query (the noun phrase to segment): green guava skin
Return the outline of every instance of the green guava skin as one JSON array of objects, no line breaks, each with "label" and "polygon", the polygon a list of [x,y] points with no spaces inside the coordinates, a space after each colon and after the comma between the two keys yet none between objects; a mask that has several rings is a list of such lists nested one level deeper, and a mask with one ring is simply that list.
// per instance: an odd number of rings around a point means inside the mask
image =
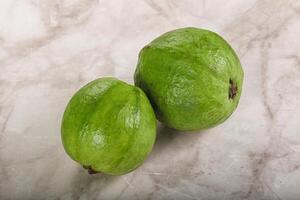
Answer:
[{"label": "green guava skin", "polygon": [[[147,95],[155,111],[157,118],[166,125],[174,129],[186,131],[204,129],[218,125],[227,119],[237,107],[242,90],[243,76],[243,71],[237,55],[228,43],[216,33],[207,30],[189,27],[175,30],[166,33],[157,38],[140,51],[138,62],[134,77],[135,85],[141,88]],[[232,83],[236,88],[236,93],[230,97],[229,92],[233,88]]]},{"label": "green guava skin", "polygon": [[156,137],[156,120],[154,112],[149,101],[143,91],[137,87],[125,83],[114,78],[107,77],[95,80],[82,87],[72,98],[68,104],[64,113],[61,130],[62,141],[66,152],[71,158],[90,170],[112,175],[121,175],[129,172],[141,165],[151,151]]}]

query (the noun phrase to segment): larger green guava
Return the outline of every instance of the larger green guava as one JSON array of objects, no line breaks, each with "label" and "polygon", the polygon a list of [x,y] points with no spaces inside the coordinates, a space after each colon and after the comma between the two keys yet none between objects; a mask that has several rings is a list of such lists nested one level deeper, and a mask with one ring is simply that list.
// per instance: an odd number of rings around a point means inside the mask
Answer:
[{"label": "larger green guava", "polygon": [[155,115],[150,103],[142,90],[134,86],[125,83],[114,78],[100,78],[89,83],[78,91],[71,99],[64,113],[61,130],[62,141],[67,154],[73,159],[88,169],[90,173],[99,172],[114,175],[120,175],[131,171],[141,165],[152,149],[156,135],[156,122]]},{"label": "larger green guava", "polygon": [[136,85],[143,89],[153,106],[159,120],[168,126],[180,130],[194,130],[208,128],[219,124],[228,118],[235,109],[238,104],[242,89],[243,75],[243,71],[239,60],[235,52],[225,40],[215,33],[207,30],[194,28],[183,28],[168,32],[162,35],[143,48],[140,53],[138,63],[134,77]]}]

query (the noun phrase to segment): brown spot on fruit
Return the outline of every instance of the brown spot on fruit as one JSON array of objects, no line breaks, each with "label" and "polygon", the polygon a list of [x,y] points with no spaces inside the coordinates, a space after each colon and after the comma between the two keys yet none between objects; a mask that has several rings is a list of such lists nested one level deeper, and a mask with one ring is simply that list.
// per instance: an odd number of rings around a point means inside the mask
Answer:
[{"label": "brown spot on fruit", "polygon": [[91,166],[83,166],[84,169],[87,169],[89,174],[94,174],[99,173],[101,172],[98,172],[92,169]]},{"label": "brown spot on fruit", "polygon": [[234,98],[236,95],[238,91],[237,85],[236,82],[234,82],[231,78],[229,81],[229,99],[234,99]]}]

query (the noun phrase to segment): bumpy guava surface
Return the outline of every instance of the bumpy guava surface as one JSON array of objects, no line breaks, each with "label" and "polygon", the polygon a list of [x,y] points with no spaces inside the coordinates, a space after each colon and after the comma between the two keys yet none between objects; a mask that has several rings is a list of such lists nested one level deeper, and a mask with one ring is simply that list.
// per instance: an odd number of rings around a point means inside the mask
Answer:
[{"label": "bumpy guava surface", "polygon": [[140,51],[138,62],[134,77],[136,85],[143,89],[152,104],[158,119],[169,127],[181,130],[195,130],[209,128],[221,123],[227,119],[237,107],[242,90],[243,76],[243,71],[238,57],[229,44],[221,37],[217,34],[207,30],[195,28],[181,28],[164,34],[154,40]]},{"label": "bumpy guava surface", "polygon": [[89,83],[83,87],[72,97],[65,110],[62,122],[61,133],[63,145],[68,155],[73,159],[88,169],[90,173],[100,172],[113,175],[119,175],[124,174],[133,170],[142,164],[152,149],[156,135],[156,120],[154,112],[149,101],[143,91],[137,87],[125,83],[114,78],[100,78]]}]

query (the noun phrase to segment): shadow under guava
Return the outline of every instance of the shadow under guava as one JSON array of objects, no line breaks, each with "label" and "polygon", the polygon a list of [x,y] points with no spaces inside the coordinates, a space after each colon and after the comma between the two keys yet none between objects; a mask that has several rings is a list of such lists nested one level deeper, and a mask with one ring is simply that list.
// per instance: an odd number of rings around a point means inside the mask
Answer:
[{"label": "shadow under guava", "polygon": [[[117,181],[122,177],[120,176],[116,176],[108,175],[103,173],[89,174],[87,170],[80,166],[78,166],[77,172],[74,174],[73,179],[71,184],[72,186],[72,199],[79,199],[81,195],[85,193],[92,194],[98,194],[102,192],[100,191],[104,191],[109,187],[110,187],[112,183]],[[97,187],[94,186],[97,185]]]},{"label": "shadow under guava", "polygon": [[[196,145],[198,140],[202,140],[201,139],[202,136],[208,132],[206,130],[200,131],[181,131],[173,129],[162,124],[162,123],[158,122],[156,140],[152,151],[147,161],[148,162],[158,157],[159,156],[164,155],[171,151],[175,152],[179,152],[186,149],[187,148],[191,146],[189,145]],[[165,150],[168,149],[167,153]]]}]

